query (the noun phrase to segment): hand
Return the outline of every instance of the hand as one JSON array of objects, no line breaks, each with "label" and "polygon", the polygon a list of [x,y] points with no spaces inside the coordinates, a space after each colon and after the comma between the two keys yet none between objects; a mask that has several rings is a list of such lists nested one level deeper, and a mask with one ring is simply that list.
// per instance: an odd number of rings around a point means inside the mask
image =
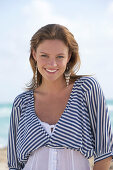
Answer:
[{"label": "hand", "polygon": [[107,158],[102,160],[95,163],[94,166],[93,170],[109,170],[110,165],[112,158],[113,157],[109,157]]}]

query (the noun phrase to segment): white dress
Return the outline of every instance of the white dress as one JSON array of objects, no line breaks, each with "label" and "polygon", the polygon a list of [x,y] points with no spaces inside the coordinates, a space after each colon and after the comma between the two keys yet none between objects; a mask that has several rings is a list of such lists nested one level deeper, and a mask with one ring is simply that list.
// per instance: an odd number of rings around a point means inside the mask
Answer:
[{"label": "white dress", "polygon": [[[74,150],[68,149],[56,149],[48,147],[42,147],[33,152],[32,156],[31,154],[23,170],[91,170],[88,159],[87,159],[79,152]],[[40,121],[43,126],[49,134],[50,136],[54,130],[55,126],[56,125],[50,125],[47,123]]]}]

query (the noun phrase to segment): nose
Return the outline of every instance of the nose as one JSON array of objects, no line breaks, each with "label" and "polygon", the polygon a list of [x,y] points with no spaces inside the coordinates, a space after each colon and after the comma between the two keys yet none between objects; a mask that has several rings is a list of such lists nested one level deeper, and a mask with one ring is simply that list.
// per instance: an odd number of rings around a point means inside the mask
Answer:
[{"label": "nose", "polygon": [[52,58],[53,59],[49,59],[48,64],[49,66],[56,67],[57,65],[56,60]]}]

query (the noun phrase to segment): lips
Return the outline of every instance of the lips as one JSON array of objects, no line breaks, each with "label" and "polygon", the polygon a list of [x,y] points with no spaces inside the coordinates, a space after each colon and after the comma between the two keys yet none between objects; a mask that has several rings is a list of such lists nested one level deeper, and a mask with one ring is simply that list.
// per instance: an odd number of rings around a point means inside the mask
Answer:
[{"label": "lips", "polygon": [[46,71],[50,73],[54,73],[59,69],[49,69],[45,68]]}]

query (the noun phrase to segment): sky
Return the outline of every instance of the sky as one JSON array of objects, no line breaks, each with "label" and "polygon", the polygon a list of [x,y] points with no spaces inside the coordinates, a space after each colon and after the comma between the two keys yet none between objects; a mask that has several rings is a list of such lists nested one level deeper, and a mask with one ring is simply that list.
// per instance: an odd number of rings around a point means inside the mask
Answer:
[{"label": "sky", "polygon": [[30,40],[33,35],[38,29],[47,24],[55,23],[63,25],[67,27],[73,34],[75,38],[79,45],[79,51],[81,59],[81,67],[78,74],[84,74],[93,75],[97,80],[100,84],[103,90],[104,94],[107,99],[113,99],[113,0],[62,0],[25,0],[21,0],[17,1],[13,0],[5,0],[0,2],[0,102],[13,102],[14,98],[19,94],[23,92],[26,84],[32,79],[32,72],[29,61],[30,49]]}]

